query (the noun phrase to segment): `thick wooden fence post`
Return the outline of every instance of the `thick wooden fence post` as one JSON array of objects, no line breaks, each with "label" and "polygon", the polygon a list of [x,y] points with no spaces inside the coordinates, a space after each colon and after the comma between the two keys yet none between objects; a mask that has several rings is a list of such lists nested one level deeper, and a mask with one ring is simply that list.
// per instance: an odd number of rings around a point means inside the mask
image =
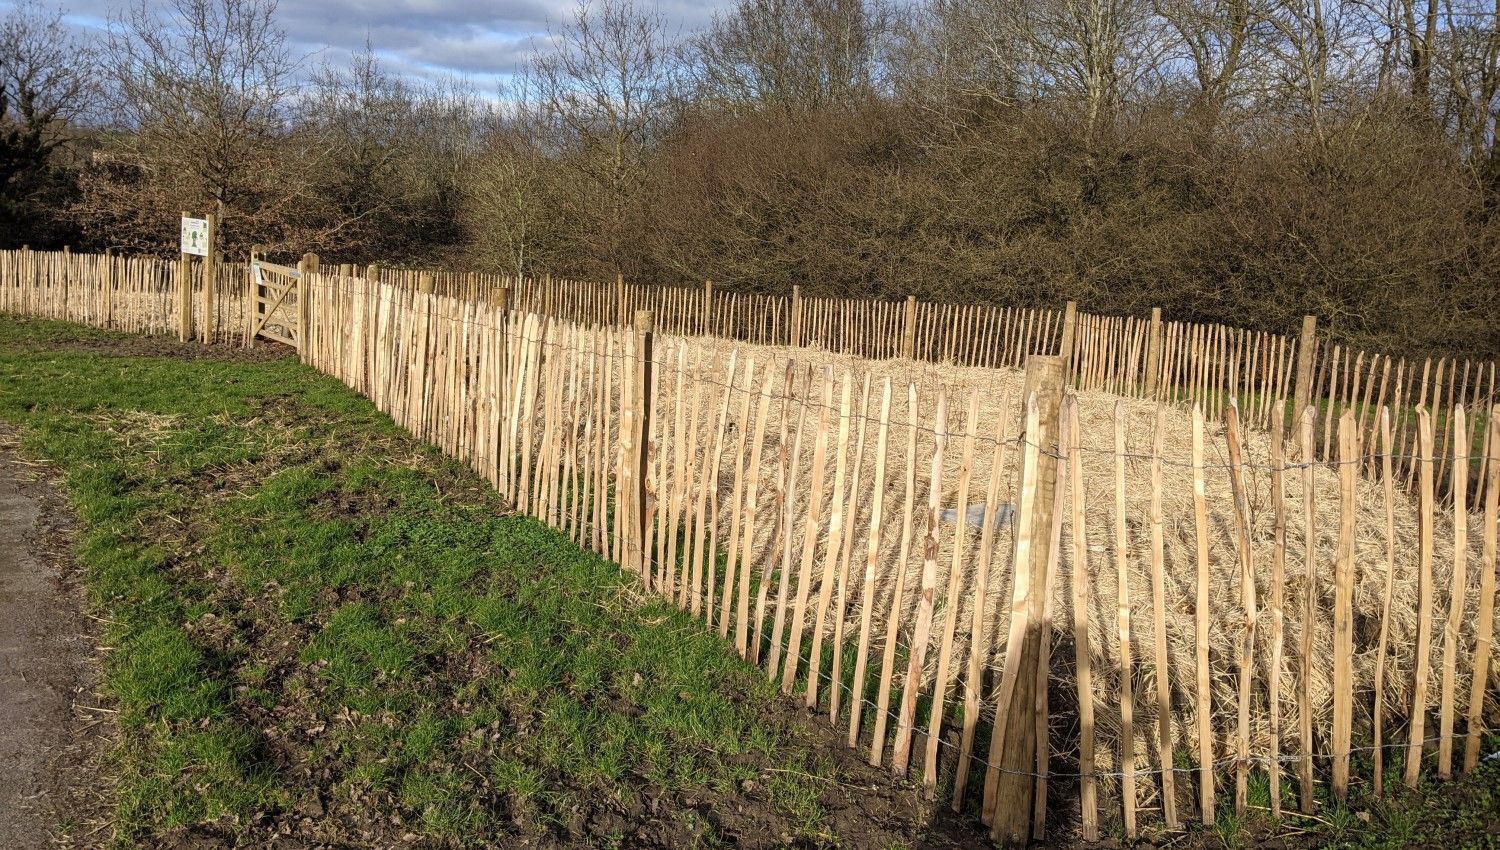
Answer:
[{"label": "thick wooden fence post", "polygon": [[[1317,343],[1316,335],[1317,325],[1317,317],[1312,315],[1304,315],[1297,355],[1293,403],[1293,413],[1299,415],[1310,402]],[[1309,460],[1312,450],[1311,446],[1299,445],[1299,459]]]},{"label": "thick wooden fence post", "polygon": [[788,346],[796,347],[801,345],[802,333],[803,308],[800,285],[794,284],[792,288],[790,310]]},{"label": "thick wooden fence post", "polygon": [[[190,339],[192,326],[192,285],[190,275],[190,255],[185,252],[180,252],[177,269],[178,300],[179,316],[178,336],[180,342],[186,342]],[[180,212],[183,218],[189,217],[189,212],[185,210]]]},{"label": "thick wooden fence post", "polygon": [[704,335],[713,335],[713,309],[714,287],[712,279],[708,279],[704,281],[703,294],[702,313],[699,332]]},{"label": "thick wooden fence post", "polygon": [[259,244],[251,245],[246,272],[246,289],[244,298],[243,337],[243,345],[247,348],[253,347],[255,334],[256,322],[259,315],[259,307],[260,289],[253,265],[264,256],[264,247]]},{"label": "thick wooden fence post", "polygon": [[103,283],[103,292],[104,300],[103,307],[105,328],[114,328],[114,320],[115,254],[113,248],[106,247],[105,252],[105,261],[104,265],[105,275]]},{"label": "thick wooden fence post", "polygon": [[1023,485],[1035,488],[1031,496],[1022,499],[1033,507],[1029,516],[1018,516],[1017,542],[1026,541],[1025,551],[1017,554],[1017,581],[1025,569],[1025,588],[1018,588],[1012,599],[1024,594],[1024,610],[1012,609],[1012,626],[1008,641],[1020,641],[1018,646],[1008,645],[995,731],[990,754],[999,758],[994,793],[985,795],[990,807],[992,837],[1006,845],[1025,845],[1032,834],[1036,784],[1037,748],[1049,745],[1036,736],[1042,710],[1038,703],[1038,673],[1042,657],[1043,623],[1054,537],[1052,533],[1058,465],[1059,417],[1065,378],[1065,360],[1059,356],[1031,356],[1026,363],[1024,399],[1036,398],[1038,433],[1026,433],[1022,439],[1037,447],[1035,471]]},{"label": "thick wooden fence post", "polygon": [[430,294],[434,292],[435,288],[435,282],[434,275],[430,272],[421,272],[418,277],[418,291],[423,294]]},{"label": "thick wooden fence post", "polygon": [[906,300],[905,308],[901,354],[904,359],[915,359],[915,345],[917,329],[917,298],[913,295],[909,295]]},{"label": "thick wooden fence post", "polygon": [[380,267],[378,263],[371,263],[365,267],[363,274],[364,278],[372,283],[376,283],[380,281]]},{"label": "thick wooden fence post", "polygon": [[1077,302],[1070,300],[1066,302],[1058,353],[1063,360],[1065,378],[1070,378],[1073,364],[1073,352],[1077,318]]},{"label": "thick wooden fence post", "polygon": [[1144,396],[1149,399],[1155,399],[1158,390],[1161,366],[1161,358],[1163,345],[1162,328],[1162,315],[1161,308],[1153,307],[1149,327],[1147,356],[1144,389]]},{"label": "thick wooden fence post", "polygon": [[647,485],[651,415],[654,357],[654,317],[651,310],[638,310],[635,314],[634,323],[637,339],[637,353],[640,368],[636,370],[638,378],[635,390],[638,398],[636,431],[639,436],[635,448],[635,456],[632,460],[636,471],[636,507],[640,526],[636,529],[638,553],[633,556],[637,561],[643,581],[649,583],[648,575],[649,565],[645,544],[648,538],[648,525],[651,516],[647,509],[648,489]]},{"label": "thick wooden fence post", "polygon": [[297,330],[296,339],[298,351],[303,361],[307,362],[311,355],[311,349],[308,343],[310,332],[310,312],[311,297],[310,276],[318,271],[319,259],[317,255],[309,252],[305,254],[299,264],[299,276],[297,282],[298,303],[297,308]]},{"label": "thick wooden fence post", "polygon": [[202,311],[199,334],[201,341],[207,344],[213,342],[216,332],[216,288],[218,265],[218,218],[213,212],[206,215],[206,253],[203,260],[203,284]]}]

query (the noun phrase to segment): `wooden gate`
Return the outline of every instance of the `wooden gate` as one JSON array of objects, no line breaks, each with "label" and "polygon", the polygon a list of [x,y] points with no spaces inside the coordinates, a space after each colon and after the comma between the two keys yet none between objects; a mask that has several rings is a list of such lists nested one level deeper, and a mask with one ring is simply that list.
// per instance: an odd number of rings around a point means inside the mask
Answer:
[{"label": "wooden gate", "polygon": [[256,338],[264,338],[299,348],[302,337],[302,330],[299,323],[298,303],[301,275],[298,269],[268,262],[257,258],[253,260],[250,266],[252,298],[251,330],[248,336],[251,346]]}]

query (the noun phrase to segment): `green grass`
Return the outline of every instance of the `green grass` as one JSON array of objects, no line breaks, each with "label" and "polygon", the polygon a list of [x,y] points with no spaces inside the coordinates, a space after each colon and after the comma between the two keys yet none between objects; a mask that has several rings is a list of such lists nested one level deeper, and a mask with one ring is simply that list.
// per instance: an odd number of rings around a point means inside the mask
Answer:
[{"label": "green grass", "polygon": [[[698,622],[639,590],[616,566],[583,552],[537,521],[511,514],[484,482],[407,435],[355,394],[293,361],[262,363],[111,356],[108,332],[0,316],[0,418],[17,426],[26,452],[58,465],[82,525],[77,551],[96,613],[107,622],[105,686],[119,710],[123,741],[114,757],[119,845],[155,846],[184,831],[243,845],[264,843],[276,829],[312,822],[308,840],[360,845],[504,846],[521,837],[534,842],[633,847],[640,822],[666,822],[658,842],[673,846],[733,846],[752,825],[761,844],[913,846],[919,831],[911,825],[852,839],[841,835],[833,805],[849,786],[821,747],[788,724],[763,673],[744,664]],[[1476,776],[1409,792],[1392,780],[1387,798],[1325,806],[1315,822],[1296,817],[1292,784],[1283,776],[1285,818],[1271,823],[1266,778],[1252,776],[1249,817],[1240,820],[1221,796],[1216,826],[1192,831],[1226,847],[1252,846],[1266,835],[1289,835],[1287,846],[1497,848],[1500,762],[1485,762]],[[754,823],[725,826],[718,814],[740,804],[756,809]],[[845,643],[843,677],[851,688],[854,646]],[[969,783],[969,812],[983,783]],[[831,668],[831,638],[825,644],[823,670]],[[952,776],[938,782],[945,800]]]},{"label": "green grass", "polygon": [[[272,363],[122,357],[67,348],[72,340],[109,340],[109,333],[0,316],[0,417],[19,427],[24,450],[60,467],[83,530],[77,547],[93,607],[107,621],[105,687],[117,703],[124,741],[116,755],[119,843],[145,846],[181,827],[244,840],[314,810],[321,839],[416,835],[444,846],[480,846],[518,834],[575,835],[614,830],[579,822],[580,812],[639,812],[653,795],[727,796],[757,779],[774,820],[766,829],[832,842],[822,804],[834,768],[789,726],[768,719],[775,689],[691,618],[663,602],[643,598],[616,566],[583,551],[535,520],[510,514],[481,480],[414,441],[354,393],[290,360]],[[680,827],[707,847],[721,839],[691,810]]]}]

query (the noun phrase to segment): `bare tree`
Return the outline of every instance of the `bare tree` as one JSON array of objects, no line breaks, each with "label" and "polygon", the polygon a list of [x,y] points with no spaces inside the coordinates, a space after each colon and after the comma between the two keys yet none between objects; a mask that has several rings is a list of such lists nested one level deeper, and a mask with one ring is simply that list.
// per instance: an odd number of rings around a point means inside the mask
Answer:
[{"label": "bare tree", "polygon": [[494,112],[485,133],[482,148],[465,183],[465,212],[475,258],[481,266],[521,277],[556,267],[570,256],[569,245],[580,236],[572,230],[582,223],[576,215],[570,223],[565,215],[564,169],[551,146],[549,129],[539,108],[534,78],[523,70],[501,93],[501,106]]},{"label": "bare tree", "polygon": [[389,261],[432,260],[433,247],[452,245],[458,235],[454,227],[465,165],[472,160],[476,125],[485,109],[465,83],[450,81],[419,83],[388,73],[368,46],[345,67],[324,65],[315,72],[309,94],[300,102],[299,148],[319,151],[309,178],[310,202],[317,213],[318,243],[349,259]]},{"label": "bare tree", "polygon": [[1492,193],[1500,189],[1500,148],[1496,145],[1500,131],[1500,29],[1495,22],[1500,13],[1500,4],[1458,0],[1443,0],[1443,32],[1435,50],[1434,69],[1438,82],[1438,103],[1434,105],[1439,122],[1452,134],[1461,154],[1480,184]]},{"label": "bare tree", "polygon": [[633,251],[623,225],[634,214],[632,203],[643,184],[649,151],[667,128],[675,68],[662,15],[637,8],[632,0],[582,0],[570,20],[550,34],[551,50],[537,55],[531,68],[539,117],[549,135],[549,145],[576,174],[575,190],[567,200],[569,216],[590,222],[582,231],[592,234],[604,274],[628,268]]},{"label": "bare tree", "polygon": [[275,19],[276,0],[138,0],[111,22],[106,62],[118,105],[117,123],[123,130],[113,167],[86,181],[83,212],[99,227],[112,229],[127,243],[152,248],[171,237],[170,218],[182,207],[215,206],[226,219],[226,235],[250,241],[285,242],[298,215],[297,204],[303,197],[307,156],[284,157],[302,58],[293,55]]},{"label": "bare tree", "polygon": [[60,201],[54,171],[59,151],[77,137],[74,121],[96,106],[97,90],[92,81],[94,48],[73,34],[62,21],[62,11],[45,9],[33,0],[22,0],[0,20],[0,243],[20,242],[39,234],[38,219],[50,219]]},{"label": "bare tree", "polygon": [[942,87],[968,98],[1015,105],[1046,102],[1056,107],[1077,110],[1090,136],[1113,119],[1117,111],[1157,68],[1165,48],[1165,27],[1145,0],[979,0],[972,2],[933,0],[915,30],[928,58],[927,66],[943,75]]},{"label": "bare tree", "polygon": [[1158,13],[1169,23],[1181,44],[1189,64],[1194,88],[1193,106],[1203,125],[1210,131],[1216,126],[1226,105],[1239,89],[1238,78],[1245,63],[1257,59],[1253,29],[1265,16],[1257,0],[1158,0]]},{"label": "bare tree", "polygon": [[688,60],[694,97],[722,108],[807,110],[856,101],[875,93],[883,44],[891,28],[891,11],[884,5],[863,0],[741,0],[730,13],[717,14],[707,30],[690,40]]}]

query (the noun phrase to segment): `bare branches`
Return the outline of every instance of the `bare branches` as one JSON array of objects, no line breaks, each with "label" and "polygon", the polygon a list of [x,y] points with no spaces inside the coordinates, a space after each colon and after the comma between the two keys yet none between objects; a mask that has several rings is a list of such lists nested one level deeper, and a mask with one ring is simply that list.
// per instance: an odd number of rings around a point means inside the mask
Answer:
[{"label": "bare branches", "polygon": [[888,6],[866,0],[741,0],[730,12],[717,15],[708,30],[690,39],[687,46],[688,95],[700,105],[739,112],[767,109],[797,111],[849,105],[877,93],[881,64],[893,26],[893,13]]}]

